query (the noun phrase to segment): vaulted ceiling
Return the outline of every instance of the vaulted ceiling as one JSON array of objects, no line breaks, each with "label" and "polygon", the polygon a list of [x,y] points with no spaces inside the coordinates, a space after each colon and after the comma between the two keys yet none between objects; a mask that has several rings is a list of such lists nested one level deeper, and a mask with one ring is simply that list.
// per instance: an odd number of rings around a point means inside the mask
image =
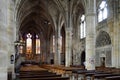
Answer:
[{"label": "vaulted ceiling", "polygon": [[19,26],[20,24],[19,29],[22,34],[24,34],[29,33],[41,35],[41,33],[43,37],[44,35],[44,38],[49,38],[48,35],[49,37],[51,33],[52,34],[54,30],[54,26],[51,18],[49,14],[48,7],[49,7],[48,2],[44,0],[45,1],[41,0],[25,0],[22,2],[21,3],[18,11],[17,18],[19,22]]},{"label": "vaulted ceiling", "polygon": [[[51,35],[53,35],[55,32],[55,27],[56,29],[55,23],[58,23],[58,20],[64,21],[64,22],[65,23],[65,10],[67,9],[68,5],[65,4],[67,4],[67,0],[21,0],[17,11],[17,19],[19,27],[20,32],[23,34],[29,33],[29,32],[34,34],[38,34],[39,35],[43,37],[41,38],[48,39],[49,39]],[[72,4],[71,9],[72,13],[75,13],[76,18],[78,18],[81,12],[82,14],[84,11],[83,7],[82,2],[79,1],[81,0],[70,0],[73,2],[71,2]],[[61,19],[58,18],[62,15]],[[75,20],[74,22],[76,22]],[[64,26],[66,25],[64,24]]]}]

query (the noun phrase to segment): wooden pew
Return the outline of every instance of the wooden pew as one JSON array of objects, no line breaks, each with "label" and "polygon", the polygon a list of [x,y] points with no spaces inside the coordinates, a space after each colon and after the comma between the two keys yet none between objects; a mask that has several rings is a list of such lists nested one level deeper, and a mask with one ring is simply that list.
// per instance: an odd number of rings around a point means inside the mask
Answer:
[{"label": "wooden pew", "polygon": [[[79,76],[80,77],[85,80],[93,80],[96,78],[101,78],[101,79],[106,77],[109,76],[116,76],[120,75],[120,69],[117,69],[113,67],[100,67],[98,68],[96,69],[98,70],[92,70],[94,71],[90,70],[83,70],[85,69],[81,70],[73,71],[72,73],[75,75],[76,79],[77,80],[78,80]],[[99,75],[99,76],[98,77],[98,75]],[[88,78],[89,78],[90,79],[88,79]]]},{"label": "wooden pew", "polygon": [[109,77],[105,77],[105,80],[120,80],[120,76],[111,76]]},{"label": "wooden pew", "polygon": [[21,79],[19,80],[69,80],[69,77],[45,77],[41,78],[31,78],[33,79],[29,78]]},{"label": "wooden pew", "polygon": [[[69,77],[61,77],[61,75],[57,75],[56,73],[49,72],[48,70],[37,67],[33,66],[35,69],[33,69],[29,66],[27,67],[23,67],[20,72],[19,79],[22,80],[69,80]],[[37,68],[39,69],[36,69]],[[27,69],[27,70],[26,71],[26,69]]]},{"label": "wooden pew", "polygon": [[[37,75],[35,71],[33,72],[32,70],[32,74],[25,74],[25,71],[24,74],[20,74],[19,79],[22,80],[69,80],[69,77],[61,77],[61,75],[56,75],[58,74],[53,73],[49,74],[51,73],[49,71],[47,75],[47,72],[46,74],[42,73],[44,74],[40,73],[39,75],[37,71]],[[27,73],[28,73],[28,72],[27,71]],[[31,73],[31,72],[30,71],[30,73]],[[35,72],[35,73],[34,74],[34,72]]]},{"label": "wooden pew", "polygon": [[104,74],[110,74],[110,72],[106,72],[94,70],[79,70],[77,71],[73,71],[73,73],[77,80],[79,80],[77,79],[81,77],[81,79],[88,80],[86,79],[93,80],[94,80],[94,75],[95,75],[99,74],[97,75],[101,74],[99,75]]},{"label": "wooden pew", "polygon": [[43,68],[49,69],[49,70],[58,74],[70,73],[68,72],[72,73],[72,69],[73,70],[83,69],[85,67],[67,67],[60,65],[62,66],[50,65],[44,65]]},{"label": "wooden pew", "polygon": [[79,78],[82,79],[86,79],[86,73],[92,73],[92,74],[96,71],[94,70],[90,70],[83,69],[75,71],[72,72],[76,80],[79,80]]},{"label": "wooden pew", "polygon": [[42,65],[42,68],[48,69],[48,70],[57,74],[62,74],[60,75],[70,77],[70,80],[74,79],[73,78],[72,71],[77,70],[75,71],[82,69],[83,69],[85,68],[80,66],[78,67],[79,66],[75,67],[77,66],[66,67],[62,65],[61,66],[53,65]]},{"label": "wooden pew", "polygon": [[44,71],[40,72],[42,71],[27,71],[25,72],[20,72],[20,75],[24,75],[25,74],[30,75],[37,74],[35,75],[39,74],[37,75],[44,74],[57,74],[55,73],[50,72],[46,71],[48,72]]},{"label": "wooden pew", "polygon": [[110,74],[108,72],[98,71],[94,70],[96,71],[90,72],[88,72],[84,74],[84,79],[85,79],[88,80],[86,79],[93,80],[94,80],[93,76],[97,74]]},{"label": "wooden pew", "polygon": [[116,76],[120,76],[120,74],[95,74],[94,76],[93,74],[93,79],[91,80],[98,79],[104,79],[106,77]]},{"label": "wooden pew", "polygon": [[61,75],[51,74],[47,75],[49,74],[44,75],[46,74],[42,75],[44,74],[40,75],[34,75],[36,74],[32,75],[23,75],[18,77],[21,78],[34,78],[38,77],[36,78],[48,77],[61,77]]}]

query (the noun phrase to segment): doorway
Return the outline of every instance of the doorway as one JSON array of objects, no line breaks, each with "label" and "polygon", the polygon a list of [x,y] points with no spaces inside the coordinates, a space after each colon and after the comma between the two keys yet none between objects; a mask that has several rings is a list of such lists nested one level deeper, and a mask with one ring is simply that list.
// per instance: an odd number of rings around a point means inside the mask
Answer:
[{"label": "doorway", "polygon": [[84,66],[85,58],[85,51],[82,51],[81,58],[81,65]]}]

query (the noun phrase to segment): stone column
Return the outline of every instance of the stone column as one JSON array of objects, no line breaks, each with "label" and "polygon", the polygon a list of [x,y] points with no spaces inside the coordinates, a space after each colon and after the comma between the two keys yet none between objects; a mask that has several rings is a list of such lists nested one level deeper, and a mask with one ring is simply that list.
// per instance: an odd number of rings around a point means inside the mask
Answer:
[{"label": "stone column", "polygon": [[61,65],[61,39],[60,28],[58,32],[57,44],[57,48],[58,50],[57,51],[59,61],[58,59],[58,65]]},{"label": "stone column", "polygon": [[46,39],[45,48],[46,49],[45,53],[44,57],[45,56],[44,62],[47,63],[47,58],[49,57],[48,54],[48,48],[49,44],[48,39]]},{"label": "stone column", "polygon": [[113,28],[114,31],[113,35],[114,41],[113,42],[113,46],[112,59],[112,67],[117,67],[118,68],[119,67],[118,62],[119,64],[119,43],[120,45],[119,40],[119,27],[118,22],[115,18],[114,21],[114,30]]},{"label": "stone column", "polygon": [[36,34],[33,33],[32,36],[32,51],[31,56],[32,54],[32,59],[36,59]]},{"label": "stone column", "polygon": [[55,43],[54,50],[55,48],[54,59],[54,65],[57,65],[58,64],[58,60],[57,51],[57,35],[56,34],[58,33],[55,33],[55,37],[54,35],[55,40],[54,43]]},{"label": "stone column", "polygon": [[[113,47],[112,51],[113,49],[112,54],[112,67],[120,68],[120,20],[119,7],[118,9],[120,2],[119,0],[114,0],[112,4],[111,3],[111,7],[114,8],[109,11],[114,11],[110,14],[113,15],[113,18],[110,19],[114,20],[113,25],[109,25],[111,26],[112,29],[113,27],[113,34],[112,32],[113,38]],[[112,6],[113,3],[114,6]]]},{"label": "stone column", "polygon": [[118,39],[119,37],[118,41],[119,45],[118,43],[118,50],[119,48],[118,55],[118,68],[120,68],[120,20],[119,22],[120,18],[120,14],[119,16],[118,25],[118,31],[119,29],[118,33],[119,35]]},{"label": "stone column", "polygon": [[65,42],[66,46],[65,44],[65,51],[66,49],[65,54],[65,66],[68,67],[71,65],[72,65],[72,28],[73,24],[72,19],[72,6],[71,2],[73,1],[69,0],[68,1],[68,3],[66,11],[66,32],[65,39],[66,37]]},{"label": "stone column", "polygon": [[57,45],[56,36],[55,39],[55,47],[54,60],[54,65],[58,65],[58,60],[57,49]]},{"label": "stone column", "polygon": [[6,0],[0,0],[0,80],[7,80],[7,72],[8,64],[10,64],[10,60],[8,60],[8,56],[9,58],[8,53],[8,43],[9,41],[7,33],[7,9],[8,5],[7,7],[8,1]]},{"label": "stone column", "polygon": [[113,13],[114,19],[114,24],[113,31],[114,29],[113,40],[114,40],[113,44],[113,48],[112,61],[112,66],[118,68],[120,68],[120,13],[119,15],[120,9],[119,10],[120,1],[118,0],[115,2],[114,3],[114,8],[113,6],[114,10],[113,12],[114,14]]},{"label": "stone column", "polygon": [[65,58],[65,66],[68,67],[72,64],[72,57],[71,52],[72,54],[72,47],[71,49],[72,45],[72,29],[71,28],[67,28],[66,31],[66,45],[65,49],[66,47]]},{"label": "stone column", "polygon": [[118,68],[120,68],[120,12],[119,14],[120,9],[119,4],[120,6],[120,1],[118,0],[118,18],[119,16],[118,20],[118,24],[119,36],[119,40],[118,38],[119,42],[118,41],[119,45],[119,52],[118,57],[119,55],[118,60]]},{"label": "stone column", "polygon": [[90,70],[94,70],[95,68],[95,31],[96,23],[95,25],[96,22],[95,17],[96,19],[95,15],[96,17],[96,10],[95,12],[96,8],[95,10],[96,5],[95,7],[96,3],[96,0],[88,0],[88,1],[86,9],[86,27],[87,25],[86,32],[86,69]]},{"label": "stone column", "polygon": [[50,43],[50,39],[47,39],[46,44],[46,61],[48,65],[50,62],[50,46],[51,48]]},{"label": "stone column", "polygon": [[60,43],[60,37],[61,39],[60,33],[60,29],[57,28],[55,38],[55,48],[56,52],[54,56],[55,56],[55,65],[61,65],[61,56]]},{"label": "stone column", "polygon": [[47,48],[47,46],[50,46],[46,44],[48,44],[48,40],[46,39],[44,39],[44,43],[40,43],[43,44],[43,49],[42,47],[43,51],[41,55],[42,61],[42,62],[46,64],[47,62],[47,57],[48,59],[47,53],[48,55],[47,51],[48,53]]},{"label": "stone column", "polygon": [[[12,72],[12,79],[16,78],[15,77],[15,71],[14,70],[15,66],[14,61],[15,63],[15,47],[14,42],[16,38],[16,33],[15,35],[16,31],[15,25],[14,12],[14,2],[10,0],[7,2],[9,3],[8,8],[8,15],[7,13],[8,25],[7,32],[9,40],[8,43],[8,52],[9,60],[8,58],[9,64],[8,70],[10,70],[7,72]],[[13,63],[11,63],[11,55],[14,55],[14,59]]]}]

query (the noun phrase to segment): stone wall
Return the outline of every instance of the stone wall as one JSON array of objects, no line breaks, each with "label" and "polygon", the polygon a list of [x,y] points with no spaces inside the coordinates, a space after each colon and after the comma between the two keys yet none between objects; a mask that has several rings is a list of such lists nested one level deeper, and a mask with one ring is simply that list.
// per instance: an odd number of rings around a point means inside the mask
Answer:
[{"label": "stone wall", "polygon": [[73,65],[81,65],[81,55],[84,50],[85,52],[85,39],[79,40],[77,41],[75,38],[73,41],[72,53],[73,61]]},{"label": "stone wall", "polygon": [[0,0],[0,80],[7,80],[7,75],[8,71],[13,72],[14,72],[14,66],[15,65],[11,64],[11,60],[10,56],[13,54],[14,56],[14,47],[15,35],[16,37],[15,32],[16,32],[15,29],[16,29],[14,23],[14,16],[13,12],[14,14],[14,8],[13,10],[14,5],[12,1],[10,0]]},{"label": "stone wall", "polygon": [[[107,66],[111,67],[109,66],[116,67],[120,67],[120,63],[119,61],[120,59],[119,54],[120,56],[119,50],[120,52],[119,43],[120,45],[119,41],[120,37],[120,31],[119,33],[120,26],[119,28],[120,24],[120,20],[119,15],[120,17],[119,10],[119,6],[118,6],[120,3],[120,1],[118,0],[109,0],[108,2],[107,0],[108,8],[107,6],[108,10],[108,18],[105,20],[99,23],[97,21],[96,31],[97,35],[96,35],[96,45],[100,43],[97,41],[97,39],[101,39],[101,37],[99,38],[97,38],[98,37],[100,32],[103,31],[107,32],[110,38],[111,42],[111,44],[107,45],[107,44],[103,46],[99,47],[96,47],[96,62],[97,64],[95,65],[99,66],[101,64],[100,61],[100,55],[104,54],[104,55],[106,58],[105,63],[106,61],[106,66]],[[105,42],[101,42],[102,44]],[[99,4],[100,3],[96,4],[99,5]],[[109,39],[108,40],[109,42]]]}]

